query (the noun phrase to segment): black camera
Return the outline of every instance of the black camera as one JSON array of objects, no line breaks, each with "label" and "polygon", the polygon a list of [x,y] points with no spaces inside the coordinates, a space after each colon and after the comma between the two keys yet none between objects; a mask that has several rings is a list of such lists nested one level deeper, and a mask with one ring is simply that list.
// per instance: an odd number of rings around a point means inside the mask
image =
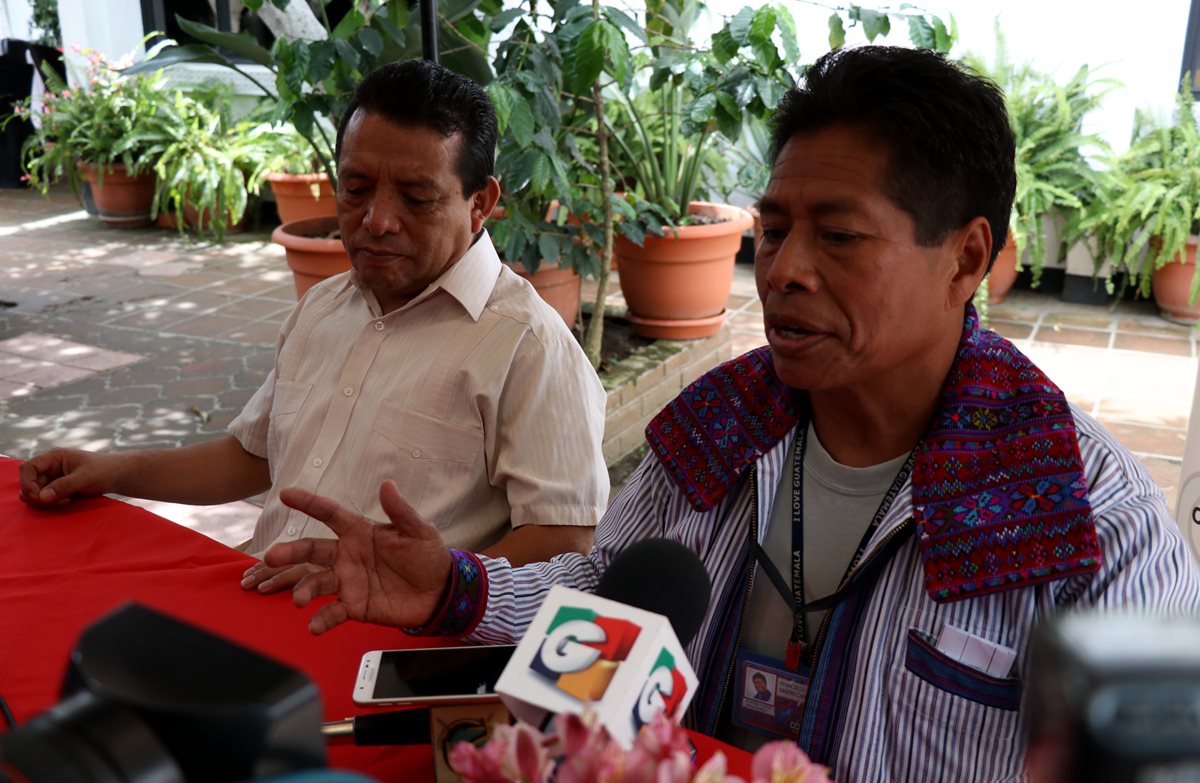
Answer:
[{"label": "black camera", "polygon": [[1109,783],[1124,781],[1159,783],[1200,780],[1200,618],[1175,618],[1086,613],[1067,615],[1043,626],[1035,638],[1031,667],[1029,768],[1034,781]]},{"label": "black camera", "polygon": [[300,672],[200,629],[140,605],[128,603],[85,629],[70,657],[60,703],[0,739],[0,783],[165,783],[242,781],[324,766],[326,749],[320,730],[322,714],[318,688]]}]

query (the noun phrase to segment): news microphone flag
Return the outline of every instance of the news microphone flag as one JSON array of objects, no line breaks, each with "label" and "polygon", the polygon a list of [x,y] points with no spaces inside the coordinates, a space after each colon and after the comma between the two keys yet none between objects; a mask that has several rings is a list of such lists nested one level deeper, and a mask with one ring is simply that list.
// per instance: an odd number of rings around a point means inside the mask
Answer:
[{"label": "news microphone flag", "polygon": [[661,711],[676,719],[685,711],[697,687],[697,678],[667,617],[569,588],[558,586],[552,588],[497,682],[496,691],[516,717],[538,727],[553,713],[580,713],[588,702],[612,737],[629,748],[641,727]]}]

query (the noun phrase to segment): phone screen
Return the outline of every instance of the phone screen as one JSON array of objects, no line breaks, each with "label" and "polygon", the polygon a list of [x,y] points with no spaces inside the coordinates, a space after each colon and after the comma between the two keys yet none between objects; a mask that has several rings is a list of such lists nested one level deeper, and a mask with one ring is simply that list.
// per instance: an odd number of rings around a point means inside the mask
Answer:
[{"label": "phone screen", "polygon": [[418,650],[391,650],[382,652],[373,694],[373,700],[410,699],[464,695],[469,696],[494,694],[497,682],[516,646],[488,646]]}]

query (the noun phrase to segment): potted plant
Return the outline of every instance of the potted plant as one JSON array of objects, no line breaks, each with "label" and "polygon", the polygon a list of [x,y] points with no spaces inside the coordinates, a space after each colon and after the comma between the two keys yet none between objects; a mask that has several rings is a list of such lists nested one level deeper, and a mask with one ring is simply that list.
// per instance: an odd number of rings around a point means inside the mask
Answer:
[{"label": "potted plant", "polygon": [[1126,285],[1133,285],[1140,296],[1154,296],[1165,318],[1191,324],[1200,322],[1200,309],[1195,302],[1200,286],[1200,276],[1195,269],[1196,235],[1200,230],[1200,128],[1194,115],[1190,76],[1183,79],[1170,120],[1161,123],[1144,111],[1136,112],[1131,146],[1125,154],[1110,160],[1110,175],[1102,180],[1102,198],[1098,198],[1083,226],[1095,232],[1098,263],[1109,259],[1114,272],[1124,272]]},{"label": "potted plant", "polygon": [[[44,95],[40,124],[23,146],[23,164],[31,185],[46,193],[51,182],[64,178],[79,197],[83,181],[88,182],[102,221],[113,227],[134,227],[150,222],[155,188],[153,150],[177,121],[160,73],[130,75],[120,72],[118,63],[111,63],[98,52],[84,50],[89,65],[77,89],[69,89],[52,70],[45,74],[49,91]],[[21,113],[30,111],[27,100]]]},{"label": "potted plant", "polygon": [[[1066,241],[1078,239],[1078,219],[1086,201],[1094,197],[1100,176],[1090,164],[1084,153],[1101,154],[1108,148],[1099,136],[1081,131],[1085,116],[1099,105],[1105,93],[1115,85],[1109,80],[1095,80],[1087,65],[1080,67],[1064,85],[1058,85],[1050,75],[1036,70],[1028,64],[1014,66],[1008,61],[1005,40],[997,27],[997,52],[994,66],[988,69],[978,58],[968,57],[967,62],[977,71],[990,77],[1004,92],[1015,141],[1017,182],[1009,237],[989,276],[989,302],[1002,303],[1027,259],[1032,276],[1031,285],[1037,288],[1049,254],[1059,259]],[[1056,238],[1052,246],[1046,238]]]},{"label": "potted plant", "polygon": [[189,228],[208,234],[219,241],[226,231],[243,221],[250,197],[259,193],[266,168],[272,162],[275,148],[271,136],[262,131],[262,125],[250,120],[235,123],[231,120],[229,91],[217,88],[193,93],[176,92],[173,104],[174,113],[179,120],[150,152],[156,159],[157,188],[155,194],[155,207],[160,223],[183,230]]}]

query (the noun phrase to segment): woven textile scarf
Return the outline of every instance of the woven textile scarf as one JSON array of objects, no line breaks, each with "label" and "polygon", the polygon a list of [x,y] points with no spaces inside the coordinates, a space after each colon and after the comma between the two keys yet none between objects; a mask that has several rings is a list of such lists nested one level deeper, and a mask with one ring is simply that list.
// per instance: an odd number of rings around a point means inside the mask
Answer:
[{"label": "woven textile scarf", "polygon": [[[913,506],[927,589],[934,601],[950,601],[1098,570],[1101,559],[1072,415],[1063,393],[1007,339],[981,328],[974,307],[968,306],[960,345],[927,434],[917,448],[911,481]],[[785,386],[775,373],[769,348],[762,347],[723,364],[692,383],[651,421],[646,432],[650,447],[694,508],[704,512],[716,506],[755,462],[802,420],[804,405],[803,393]]]}]

